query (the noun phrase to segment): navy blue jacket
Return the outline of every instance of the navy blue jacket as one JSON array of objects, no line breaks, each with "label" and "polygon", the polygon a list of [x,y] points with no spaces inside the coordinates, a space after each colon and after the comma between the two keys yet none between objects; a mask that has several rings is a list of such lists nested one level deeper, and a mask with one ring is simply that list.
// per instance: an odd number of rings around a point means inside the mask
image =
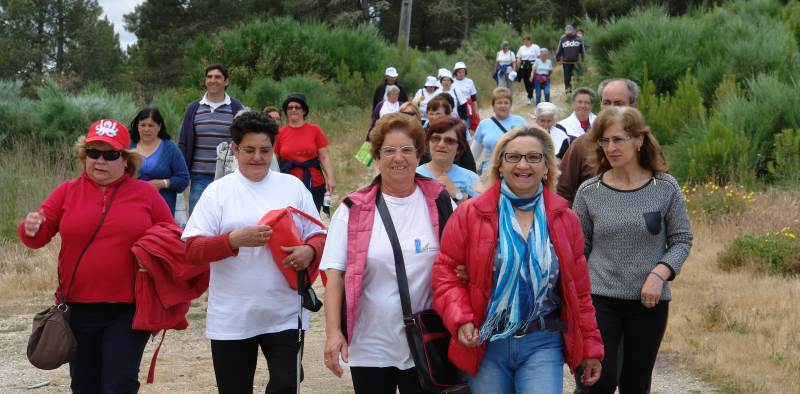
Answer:
[{"label": "navy blue jacket", "polygon": [[[187,169],[191,169],[193,158],[196,132],[194,126],[194,120],[201,99],[194,100],[187,106],[181,128],[179,140],[179,144],[180,151],[183,155]],[[234,116],[243,108],[243,104],[239,101],[231,97],[231,108]]]}]

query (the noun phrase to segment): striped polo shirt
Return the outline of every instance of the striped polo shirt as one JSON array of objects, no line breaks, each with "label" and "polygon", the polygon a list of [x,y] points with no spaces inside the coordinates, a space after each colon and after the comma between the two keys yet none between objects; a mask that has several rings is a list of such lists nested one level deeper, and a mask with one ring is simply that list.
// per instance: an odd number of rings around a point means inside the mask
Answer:
[{"label": "striped polo shirt", "polygon": [[194,157],[190,171],[193,173],[214,175],[216,166],[216,161],[217,157],[216,148],[220,143],[230,141],[230,133],[229,129],[234,117],[232,110],[230,97],[226,94],[224,103],[221,106],[216,103],[209,103],[204,95],[195,114],[194,121],[195,136]]}]

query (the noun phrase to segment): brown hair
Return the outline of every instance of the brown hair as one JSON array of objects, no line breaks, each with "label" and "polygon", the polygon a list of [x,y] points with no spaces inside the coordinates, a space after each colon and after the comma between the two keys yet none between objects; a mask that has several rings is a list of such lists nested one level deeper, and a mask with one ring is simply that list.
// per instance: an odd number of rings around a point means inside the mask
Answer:
[{"label": "brown hair", "polygon": [[469,148],[466,138],[466,126],[464,121],[458,118],[451,116],[445,116],[431,122],[426,133],[425,143],[427,148],[430,142],[430,138],[435,134],[445,133],[450,130],[452,130],[456,133],[458,144],[457,154],[460,154],[469,149]]},{"label": "brown hair", "polygon": [[496,101],[502,98],[507,98],[513,105],[513,99],[512,95],[511,90],[505,87],[498,87],[493,90],[491,104],[494,105]]},{"label": "brown hair", "polygon": [[427,105],[426,112],[432,112],[438,110],[439,108],[443,108],[445,112],[448,116],[452,111],[452,107],[446,98],[440,95],[438,95],[433,98],[429,100]]},{"label": "brown hair", "polygon": [[371,147],[370,152],[374,159],[380,159],[380,150],[387,135],[392,132],[402,132],[412,139],[417,150],[417,159],[419,160],[425,151],[424,147],[425,143],[425,133],[420,122],[413,118],[405,114],[399,113],[392,113],[382,116],[376,123],[370,134]]},{"label": "brown hair", "polygon": [[524,137],[532,137],[537,139],[542,144],[545,165],[548,171],[546,177],[543,181],[544,185],[552,190],[555,190],[557,180],[560,173],[556,159],[554,146],[550,135],[544,130],[538,126],[519,126],[504,134],[496,144],[492,157],[487,177],[492,185],[500,179],[500,172],[499,170],[503,160],[503,154],[508,143],[517,138]]},{"label": "brown hair", "polygon": [[588,152],[588,161],[599,174],[612,168],[605,155],[603,150],[597,143],[598,139],[602,137],[605,131],[614,124],[620,124],[623,130],[633,138],[643,137],[643,141],[638,153],[638,162],[642,167],[655,172],[669,172],[667,161],[660,146],[641,113],[635,107],[624,107],[612,106],[604,109],[600,112],[592,126],[591,130],[587,136],[587,140],[594,148]]},{"label": "brown hair", "polygon": [[526,40],[531,41],[531,36],[528,34],[526,34],[522,36],[522,40]]},{"label": "brown hair", "polygon": [[271,112],[277,112],[280,116],[281,112],[280,109],[274,106],[265,106],[262,111],[264,114],[268,114]]},{"label": "brown hair", "polygon": [[[122,149],[122,158],[127,162],[125,172],[132,177],[136,177],[137,173],[143,162],[143,158],[139,153],[134,150],[128,149]],[[85,136],[79,136],[73,147],[76,157],[81,165],[85,168],[86,160],[86,147]]]},{"label": "brown hair", "polygon": [[421,121],[421,116],[419,108],[417,105],[409,101],[407,101],[400,105],[399,110],[401,112],[403,112],[410,108],[411,109],[416,113],[416,117],[418,121]]}]

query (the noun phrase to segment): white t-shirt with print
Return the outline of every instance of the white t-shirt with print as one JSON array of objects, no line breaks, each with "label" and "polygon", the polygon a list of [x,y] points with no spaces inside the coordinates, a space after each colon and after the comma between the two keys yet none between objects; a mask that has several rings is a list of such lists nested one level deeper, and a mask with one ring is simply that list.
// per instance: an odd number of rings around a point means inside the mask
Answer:
[{"label": "white t-shirt with print", "polygon": [[[276,264],[268,247],[241,247],[237,255],[211,263],[211,271],[206,322],[206,336],[213,340],[241,340],[267,333],[272,333],[297,328],[297,315],[300,298],[296,291],[292,290]],[[291,175],[270,171],[262,181],[254,182],[247,179],[238,170],[213,182],[206,188],[188,220],[182,239],[198,236],[215,236],[247,226],[253,226],[269,211],[292,206],[319,218],[312,196],[299,179]],[[306,219],[294,215],[295,226],[304,240],[324,231]],[[303,328],[308,329],[308,311],[303,309]]]},{"label": "white t-shirt with print", "polygon": [[521,60],[526,60],[532,62],[538,58],[540,53],[540,47],[532,43],[530,47],[523,45],[520,47],[516,55]]},{"label": "white t-shirt with print", "polygon": [[[376,208],[366,262],[360,299],[352,339],[349,345],[349,366],[366,367],[392,367],[407,369],[414,367],[403,325],[402,312],[392,247],[380,216]],[[418,312],[431,307],[432,297],[431,281],[432,267],[439,250],[438,236],[432,227],[425,197],[418,187],[409,197],[399,198],[383,194],[400,242],[407,274],[412,312]],[[346,271],[348,260],[348,242],[347,225],[350,209],[342,203],[332,217],[320,268]]]}]

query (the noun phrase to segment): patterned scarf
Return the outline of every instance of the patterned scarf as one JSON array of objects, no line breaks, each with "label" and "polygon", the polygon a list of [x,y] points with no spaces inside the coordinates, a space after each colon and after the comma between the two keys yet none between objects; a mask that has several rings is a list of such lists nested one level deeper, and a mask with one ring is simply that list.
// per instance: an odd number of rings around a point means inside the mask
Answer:
[{"label": "patterned scarf", "polygon": [[[525,328],[540,308],[546,294],[552,259],[544,203],[542,196],[543,184],[539,184],[537,193],[531,198],[523,199],[514,194],[503,179],[501,187],[501,196],[498,204],[499,212],[499,237],[498,248],[500,263],[499,262],[497,281],[493,290],[485,322],[481,328],[479,334],[482,341],[505,338]],[[525,211],[534,211],[534,218],[530,235],[527,239],[523,236],[515,214],[515,208]]]}]

